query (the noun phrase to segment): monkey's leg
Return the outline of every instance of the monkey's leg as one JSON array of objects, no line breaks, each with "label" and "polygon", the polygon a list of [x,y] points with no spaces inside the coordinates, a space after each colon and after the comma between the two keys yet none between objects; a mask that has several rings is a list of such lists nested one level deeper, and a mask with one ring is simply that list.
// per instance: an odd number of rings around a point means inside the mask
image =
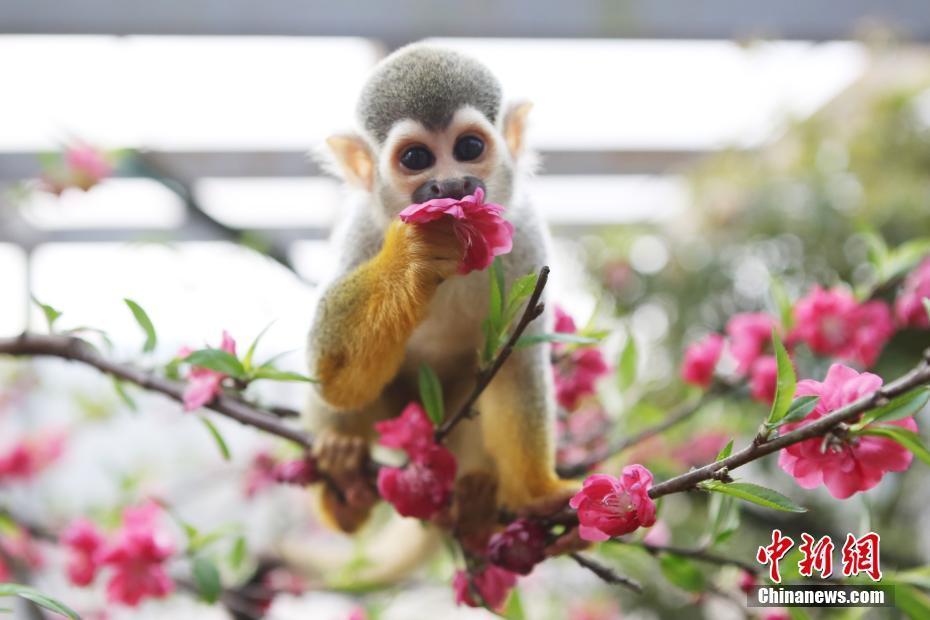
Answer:
[{"label": "monkey's leg", "polygon": [[484,444],[495,460],[499,479],[498,498],[501,505],[513,511],[540,513],[557,510],[560,505],[564,505],[578,485],[572,481],[561,480],[555,472],[555,408],[548,357],[548,347],[538,346],[515,351],[483,393],[478,404]]},{"label": "monkey's leg", "polygon": [[326,482],[320,491],[319,501],[324,523],[347,533],[352,533],[358,530],[367,520],[371,510],[378,500],[376,491],[370,482],[365,478],[365,468],[369,457],[368,440],[361,436],[341,434],[329,431],[315,437],[314,445],[314,455],[321,471],[325,472],[332,483]]},{"label": "monkey's leg", "polygon": [[311,336],[310,351],[314,374],[319,381],[319,393],[326,402],[340,410],[358,409],[374,401],[388,382],[395,377],[404,358],[406,345],[414,329],[426,316],[429,304],[439,284],[455,271],[462,250],[448,222],[435,222],[424,226],[406,225],[396,222],[388,228],[382,248],[377,255],[335,283],[321,299]]}]

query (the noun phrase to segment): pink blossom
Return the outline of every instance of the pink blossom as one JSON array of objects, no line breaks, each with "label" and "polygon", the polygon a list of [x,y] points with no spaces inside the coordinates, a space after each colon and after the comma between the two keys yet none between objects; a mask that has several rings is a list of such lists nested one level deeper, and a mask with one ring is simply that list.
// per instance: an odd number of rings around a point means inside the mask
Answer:
[{"label": "pink blossom", "polygon": [[554,309],[555,322],[554,320],[554,331],[557,333],[577,333],[577,328],[572,316],[565,312],[561,306],[555,304]]},{"label": "pink blossom", "polygon": [[368,615],[365,609],[361,607],[357,607],[351,610],[347,620],[368,620]]},{"label": "pink blossom", "polygon": [[392,504],[399,514],[420,519],[429,519],[446,506],[451,496],[456,470],[456,461],[451,452],[443,446],[434,444],[418,455],[406,468],[383,467],[379,470],[377,484],[380,495],[387,501]]},{"label": "pink blossom", "polygon": [[538,563],[544,560],[547,534],[546,529],[537,523],[526,519],[518,519],[507,526],[503,531],[495,533],[489,541],[487,551],[488,560],[494,565],[522,575],[528,575]]},{"label": "pink blossom", "polygon": [[113,166],[108,160],[104,152],[86,144],[77,144],[67,148],[64,153],[64,160],[71,177],[72,184],[84,190],[89,189],[113,173]]},{"label": "pink blossom", "polygon": [[416,402],[411,402],[405,408],[400,416],[379,422],[375,424],[375,429],[380,435],[379,444],[392,448],[403,450],[413,457],[423,452],[433,445],[434,427],[421,405]]},{"label": "pink blossom", "polygon": [[263,490],[271,486],[276,482],[275,473],[275,468],[278,464],[274,457],[266,451],[262,450],[253,457],[244,478],[244,493],[247,498],[252,498]]},{"label": "pink blossom", "polygon": [[730,435],[717,431],[704,431],[695,434],[670,451],[669,456],[687,467],[703,465],[712,460],[727,443]]},{"label": "pink blossom", "polygon": [[283,462],[276,465],[273,470],[274,477],[277,482],[285,484],[291,484],[299,486],[306,486],[319,480],[319,473],[315,459],[308,455],[302,458],[292,460]]},{"label": "pink blossom", "polygon": [[8,452],[0,454],[0,479],[27,480],[32,478],[58,459],[64,448],[65,436],[61,433],[46,433],[46,434],[25,438],[13,445]]},{"label": "pink blossom", "polygon": [[889,307],[882,301],[871,301],[860,305],[849,291],[838,288],[826,290],[816,285],[809,294],[797,302],[794,309],[795,326],[788,339],[792,341],[803,341],[816,354],[830,356],[866,367],[874,364],[886,342],[895,332]]},{"label": "pink blossom", "polygon": [[888,340],[894,335],[895,329],[890,307],[884,301],[870,301],[859,306],[851,317],[852,329],[852,339],[844,349],[840,351],[839,357],[867,368],[872,367],[876,362]]},{"label": "pink blossom", "polygon": [[[464,571],[457,571],[453,580],[453,588],[457,605],[463,604],[473,607],[481,607],[483,601],[490,609],[500,612],[504,607],[510,592],[517,582],[517,575],[507,570],[489,564],[478,573],[470,575]],[[476,601],[472,594],[472,587],[477,593],[482,601]]]},{"label": "pink blossom", "polygon": [[491,203],[484,203],[484,190],[479,187],[474,194],[460,199],[448,198],[437,198],[424,203],[411,205],[400,212],[399,217],[403,222],[418,224],[431,222],[446,216],[454,217],[453,230],[464,249],[463,261],[459,268],[460,273],[465,274],[475,270],[483,270],[490,266],[495,256],[509,253],[512,248],[513,225],[501,217],[505,207]]},{"label": "pink blossom", "polygon": [[[779,454],[779,465],[789,474],[795,477],[800,486],[808,490],[823,483],[834,498],[845,499],[859,491],[865,491],[875,486],[887,471],[899,472],[908,469],[913,457],[912,453],[896,442],[882,437],[862,435],[850,439],[840,438],[826,447],[822,438],[813,438],[784,448]],[[838,363],[830,367],[824,382],[805,380],[798,383],[796,396],[816,395],[820,397],[813,411],[801,422],[784,424],[784,433],[817,419],[878,389],[882,384],[882,378],[870,373],[862,373]],[[913,431],[918,429],[913,417],[887,423]]]},{"label": "pink blossom", "polygon": [[107,596],[110,601],[136,607],[145,598],[162,598],[173,592],[174,584],[163,565],[174,552],[174,546],[157,528],[158,507],[153,502],[124,510],[122,528],[116,535],[113,543],[107,546],[99,560],[114,571],[107,584]]},{"label": "pink blossom", "polygon": [[[228,376],[224,373],[206,368],[194,366],[189,371],[187,377],[187,384],[183,396],[184,410],[189,411],[197,409],[209,403],[222,392],[222,382]],[[236,343],[228,332],[224,330],[220,349],[232,355],[236,355]],[[190,354],[190,349],[183,349],[178,355],[184,357]]]},{"label": "pink blossom", "polygon": [[699,386],[705,389],[709,388],[713,380],[714,371],[721,355],[725,341],[722,336],[714,333],[706,336],[688,347],[685,352],[681,372],[683,380],[691,384]]},{"label": "pink blossom", "polygon": [[12,573],[9,568],[5,563],[1,557],[0,559],[0,583],[10,582],[13,581]]},{"label": "pink blossom", "polygon": [[773,402],[777,386],[777,361],[775,357],[769,355],[760,357],[753,362],[750,371],[750,392],[753,399],[763,403],[770,404]]},{"label": "pink blossom", "polygon": [[596,348],[580,348],[572,351],[563,359],[553,366],[557,400],[562,406],[571,411],[575,409],[584,398],[595,393],[597,380],[610,371],[601,351]]},{"label": "pink blossom", "polygon": [[64,530],[61,536],[61,543],[70,550],[70,557],[66,569],[69,580],[73,585],[86,586],[92,583],[101,565],[101,554],[105,541],[104,536],[91,521],[83,518],[74,521]]},{"label": "pink blossom", "polygon": [[915,269],[907,276],[895,304],[895,312],[899,325],[908,326],[923,328],[930,328],[930,317],[924,305],[923,299],[930,299],[930,257],[928,257]]},{"label": "pink blossom", "polygon": [[579,533],[582,539],[597,542],[629,533],[640,527],[648,527],[654,524],[656,520],[655,504],[647,494],[653,480],[651,472],[640,464],[625,466],[619,479],[605,474],[596,474],[588,477],[583,483],[583,487],[570,501],[570,506],[577,510],[579,522]]},{"label": "pink blossom", "polygon": [[668,545],[671,541],[671,531],[665,521],[659,520],[651,527],[643,538],[643,542],[651,545],[662,546]]},{"label": "pink blossom", "polygon": [[773,317],[765,313],[740,313],[732,316],[726,326],[726,332],[729,339],[729,350],[737,362],[737,371],[742,374],[748,373],[753,364],[762,354],[772,339],[772,333],[776,323]]},{"label": "pink blossom", "polygon": [[44,558],[40,548],[36,541],[27,529],[16,525],[14,530],[0,537],[0,549],[8,556],[18,559],[30,568],[35,569],[43,568],[44,562]]},{"label": "pink blossom", "polygon": [[758,585],[756,577],[754,574],[746,570],[742,570],[740,574],[738,586],[745,593],[749,594],[752,590],[752,588]]},{"label": "pink blossom", "polygon": [[584,406],[570,413],[557,421],[558,447],[557,459],[560,464],[571,464],[588,458],[592,453],[596,453],[606,448],[607,440],[607,432],[610,422],[603,409],[597,406]]},{"label": "pink blossom", "polygon": [[791,620],[792,616],[786,610],[782,609],[771,609],[765,611],[760,620]]}]

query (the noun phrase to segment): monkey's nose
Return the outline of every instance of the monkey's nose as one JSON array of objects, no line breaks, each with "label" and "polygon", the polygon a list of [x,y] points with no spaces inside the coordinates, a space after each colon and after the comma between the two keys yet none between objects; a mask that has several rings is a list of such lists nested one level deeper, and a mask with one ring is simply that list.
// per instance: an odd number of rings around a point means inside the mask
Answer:
[{"label": "monkey's nose", "polygon": [[472,176],[466,176],[461,178],[446,179],[441,181],[432,179],[424,183],[414,191],[412,198],[414,203],[422,203],[432,199],[441,198],[447,198],[460,199],[475,192],[478,187],[486,191],[485,185],[479,178]]}]

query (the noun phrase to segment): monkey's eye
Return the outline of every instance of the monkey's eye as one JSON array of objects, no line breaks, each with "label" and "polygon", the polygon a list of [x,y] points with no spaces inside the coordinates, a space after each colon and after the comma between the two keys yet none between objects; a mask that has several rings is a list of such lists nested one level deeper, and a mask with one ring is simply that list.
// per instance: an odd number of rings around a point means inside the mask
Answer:
[{"label": "monkey's eye", "polygon": [[401,154],[400,163],[407,169],[415,171],[423,170],[432,166],[435,160],[434,156],[426,147],[420,146],[415,146],[407,149]]},{"label": "monkey's eye", "polygon": [[464,136],[457,141],[453,150],[453,154],[456,160],[461,161],[470,161],[478,158],[483,152],[485,144],[480,138],[473,136]]}]

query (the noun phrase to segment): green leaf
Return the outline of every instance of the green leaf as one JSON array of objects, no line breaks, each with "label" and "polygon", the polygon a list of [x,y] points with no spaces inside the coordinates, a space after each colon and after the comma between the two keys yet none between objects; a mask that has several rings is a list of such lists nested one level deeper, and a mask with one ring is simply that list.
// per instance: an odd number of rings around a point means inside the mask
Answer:
[{"label": "green leaf", "polygon": [[508,620],[525,620],[526,618],[525,612],[523,607],[522,600],[519,590],[515,588],[511,592],[502,616]]},{"label": "green leaf", "polygon": [[761,506],[787,512],[806,512],[806,509],[796,504],[779,492],[755,484],[738,482],[728,483],[712,480],[700,483],[700,488],[713,492],[726,494]]},{"label": "green leaf", "polygon": [[231,460],[231,454],[228,446],[226,442],[215,425],[206,417],[199,417],[201,421],[210,433],[217,445],[223,458],[227,461]]},{"label": "green leaf", "polygon": [[495,258],[490,269],[490,294],[489,313],[488,317],[497,332],[500,333],[503,328],[503,314],[506,301],[506,296],[502,264],[499,258]]},{"label": "green leaf", "polygon": [[632,334],[629,334],[624,347],[621,353],[618,365],[618,381],[620,390],[624,391],[630,388],[635,381],[637,372],[638,356],[636,341]]},{"label": "green leaf", "polygon": [[865,427],[870,423],[879,421],[888,422],[910,417],[921,411],[930,399],[930,388],[922,387],[899,396],[893,399],[883,406],[874,410],[865,413],[860,421],[854,427],[855,431]]},{"label": "green leaf", "polygon": [[146,335],[146,340],[143,346],[143,352],[146,353],[152,352],[155,348],[157,343],[157,338],[154,326],[149,317],[142,307],[132,300],[127,298],[124,301],[130,309],[135,319]]},{"label": "green leaf", "polygon": [[896,583],[905,583],[916,586],[921,588],[930,590],[930,566],[925,566],[895,573],[890,580]]},{"label": "green leaf", "polygon": [[138,407],[134,400],[129,395],[125,387],[125,383],[113,376],[113,383],[114,389],[121,400],[130,410],[135,412],[138,411]]},{"label": "green leaf", "polygon": [[782,281],[776,277],[772,277],[770,283],[770,291],[774,304],[777,309],[783,328],[787,330],[791,328],[794,319],[793,314],[793,305]]},{"label": "green leaf", "polygon": [[204,601],[211,604],[217,602],[222,590],[222,586],[219,572],[215,563],[211,560],[202,556],[199,556],[194,559],[192,567],[192,575],[200,597]]},{"label": "green leaf", "polygon": [[820,396],[813,395],[796,398],[793,400],[784,417],[780,420],[780,424],[802,420],[815,408]]},{"label": "green leaf", "polygon": [[419,375],[418,379],[420,398],[424,408],[429,418],[435,426],[440,425],[445,417],[442,388],[440,381],[434,371],[427,364],[422,364],[419,369]]},{"label": "green leaf", "polygon": [[252,369],[252,362],[256,348],[260,340],[275,322],[273,321],[264,327],[255,338],[249,347],[242,361],[242,365],[247,373]]},{"label": "green leaf", "polygon": [[254,371],[251,375],[251,380],[259,380],[264,379],[285,382],[296,382],[317,383],[316,379],[294,372],[280,370],[269,366],[263,365]]},{"label": "green leaf", "polygon": [[535,289],[538,277],[537,273],[531,273],[516,280],[510,289],[507,299],[507,308],[504,317],[504,326],[508,326],[516,317],[527,298],[529,298]]},{"label": "green leaf", "polygon": [[31,587],[13,583],[4,583],[0,585],[0,597],[7,596],[16,596],[28,600],[45,609],[62,615],[72,620],[80,620],[80,616],[72,609],[63,603],[42,593]]},{"label": "green leaf", "polygon": [[39,306],[43,313],[47,322],[49,331],[50,333],[54,333],[54,323],[62,316],[62,312],[49,305],[43,303],[33,296],[32,299],[35,304]]},{"label": "green leaf", "polygon": [[912,620],[924,620],[930,616],[930,598],[925,594],[916,588],[908,586],[895,585],[894,594],[895,607],[901,610]]},{"label": "green leaf", "polygon": [[247,543],[245,537],[239,535],[235,541],[229,555],[229,562],[233,570],[237,570],[241,567],[247,552]]},{"label": "green leaf", "polygon": [[245,378],[245,374],[244,369],[241,363],[235,356],[220,349],[202,349],[191,353],[185,360],[189,364],[220,372],[233,377],[241,379]]},{"label": "green leaf", "polygon": [[859,434],[884,437],[892,440],[900,444],[909,450],[927,464],[930,464],[930,451],[924,446],[923,441],[920,435],[912,431],[897,426],[871,425],[859,431]]},{"label": "green leaf", "polygon": [[911,240],[900,245],[889,252],[884,263],[882,275],[884,281],[890,280],[899,276],[910,270],[914,267],[925,257],[930,253],[930,239],[921,238]]},{"label": "green leaf", "polygon": [[739,506],[734,497],[722,494],[712,494],[709,506],[709,512],[711,525],[710,534],[710,540],[712,545],[720,544],[726,541],[738,530],[740,523],[740,513]]},{"label": "green leaf", "polygon": [[715,461],[720,461],[729,457],[732,453],[734,442],[732,438],[726,445],[718,454],[715,459]]},{"label": "green leaf", "polygon": [[669,582],[688,592],[702,592],[705,586],[705,582],[704,573],[692,562],[686,558],[670,554],[663,554],[660,559],[660,567],[663,574]]},{"label": "green leaf", "polygon": [[778,423],[787,414],[792,402],[796,387],[796,374],[788,354],[776,330],[773,329],[772,340],[777,362],[777,384],[775,398],[767,422],[771,425]]},{"label": "green leaf", "polygon": [[554,342],[575,344],[582,345],[590,345],[597,344],[602,338],[578,334],[564,333],[542,333],[544,334],[524,335],[517,339],[516,348],[522,348],[532,346],[546,342]]}]

